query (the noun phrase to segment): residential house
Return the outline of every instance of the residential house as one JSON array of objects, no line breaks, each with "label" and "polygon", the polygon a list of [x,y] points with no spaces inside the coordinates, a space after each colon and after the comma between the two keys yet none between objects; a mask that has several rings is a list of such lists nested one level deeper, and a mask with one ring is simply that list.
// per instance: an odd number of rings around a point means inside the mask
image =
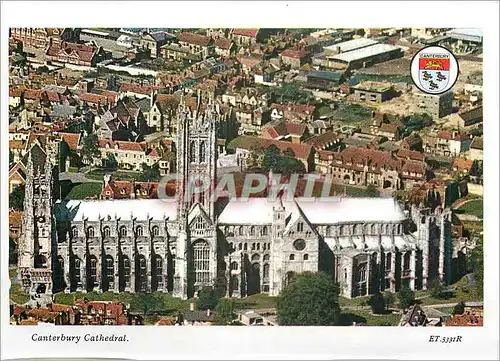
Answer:
[{"label": "residential house", "polygon": [[405,149],[417,151],[422,152],[423,150],[423,141],[419,134],[415,132],[414,132],[400,142],[400,146]]},{"label": "residential house", "polygon": [[222,38],[226,38],[229,36],[230,30],[231,29],[225,28],[210,28],[206,29],[206,36],[216,40]]},{"label": "residential house", "polygon": [[252,151],[259,150],[263,152],[272,145],[276,146],[281,152],[283,152],[289,149],[294,153],[296,159],[301,161],[304,165],[307,172],[314,170],[314,149],[311,145],[303,144],[298,144],[280,140],[268,139],[252,136],[241,136],[234,139],[228,144],[227,148],[235,151],[237,158],[242,160],[244,164],[250,155]]},{"label": "residential house", "polygon": [[480,137],[474,137],[474,138],[471,143],[468,153],[468,159],[473,160],[477,160],[482,161],[483,159],[483,138],[482,136]]},{"label": "residential house", "polygon": [[340,150],[343,146],[342,140],[345,139],[343,135],[332,131],[328,131],[323,133],[309,138],[303,143],[313,146],[316,151],[325,150]]},{"label": "residential house", "polygon": [[11,107],[15,108],[21,104],[22,92],[21,88],[9,87],[9,107]]},{"label": "residential house", "polygon": [[287,49],[280,54],[280,58],[283,63],[290,66],[293,69],[297,69],[308,62],[309,54],[303,45],[299,47],[296,47],[291,49]]},{"label": "residential house", "polygon": [[75,43],[79,41],[80,37],[80,30],[77,28],[10,28],[10,37],[23,43],[24,46],[31,46],[37,48],[45,49],[52,44],[56,45],[65,42],[71,42]]},{"label": "residential house", "polygon": [[216,54],[220,56],[227,57],[234,55],[234,54],[236,50],[236,46],[234,42],[230,39],[225,38],[221,37],[223,38],[217,38],[214,42],[215,55]]},{"label": "residential house", "polygon": [[147,33],[141,36],[139,44],[143,48],[150,49],[150,55],[153,59],[160,55],[160,49],[164,46],[172,42],[174,36],[169,34],[165,32],[160,32],[156,33]]},{"label": "residential house", "polygon": [[443,155],[457,156],[460,154],[468,151],[470,147],[472,141],[471,136],[457,131],[440,131],[437,136],[437,145],[438,151],[442,151]]},{"label": "residential house", "polygon": [[157,93],[160,87],[151,85],[142,85],[131,83],[122,83],[119,88],[120,98],[133,96],[132,97],[142,98],[146,97],[152,100]]},{"label": "residential house", "polygon": [[298,144],[303,142],[309,135],[307,125],[303,123],[296,123],[283,121],[278,124],[265,126],[261,132],[261,137],[266,139],[270,139],[288,141]]},{"label": "residential house", "polygon": [[429,309],[424,310],[420,305],[412,305],[402,316],[400,322],[398,326],[405,327],[422,327],[441,326],[444,314],[440,312],[432,312],[432,316]]},{"label": "residential house", "polygon": [[182,32],[178,37],[178,44],[182,47],[189,48],[189,52],[194,55],[200,55],[201,59],[205,59],[213,54],[214,49],[213,44],[213,39],[209,37],[202,35],[189,32]]},{"label": "residential house", "polygon": [[104,139],[99,139],[99,149],[102,157],[94,159],[93,165],[98,166],[105,166],[106,161],[108,158],[108,154],[112,154],[116,160],[119,168],[142,171],[142,164],[145,163],[150,166],[156,164],[161,158],[158,150],[153,148],[154,149],[148,148],[145,142],[137,143],[138,142],[120,141],[115,141]]},{"label": "residential house", "polygon": [[259,41],[260,35],[260,29],[252,29],[249,28],[245,29],[232,29],[230,33],[230,37],[234,40],[236,44],[240,46],[242,45],[246,45],[256,43]]},{"label": "residential house", "polygon": [[154,182],[126,181],[111,179],[111,176],[105,176],[103,186],[99,198],[102,199],[154,199],[158,198],[158,190],[159,182]]},{"label": "residential house", "polygon": [[290,103],[286,104],[278,104],[274,103],[270,105],[271,113],[271,119],[276,120],[283,119],[289,121],[306,122],[311,122],[314,118],[315,110],[315,106],[303,105]]},{"label": "residential house", "polygon": [[156,131],[165,131],[171,134],[174,130],[176,128],[174,116],[176,112],[179,101],[175,96],[171,95],[161,94],[157,94],[155,101],[149,112],[148,119],[149,117],[148,126]]},{"label": "residential house", "polygon": [[414,182],[421,181],[426,179],[426,167],[424,162],[398,159],[389,152],[384,152],[378,150],[349,146],[343,150],[329,155],[333,160],[328,167],[327,174],[333,174],[333,179],[341,183],[349,185],[366,186],[373,183],[378,189],[387,189],[396,190],[411,187]]},{"label": "residential house", "polygon": [[110,53],[106,53],[102,48],[94,45],[79,44],[66,42],[62,42],[61,44],[51,44],[47,51],[47,55],[52,61],[88,67],[95,67],[97,63],[108,58]]},{"label": "residential house", "polygon": [[473,162],[474,161],[460,158],[455,158],[452,166],[452,170],[462,176],[465,176],[470,174],[472,170],[473,166]]},{"label": "residential house", "polygon": [[460,129],[474,125],[483,122],[483,107],[479,106],[462,112],[450,115],[450,122]]},{"label": "residential house", "polygon": [[241,106],[233,108],[233,110],[237,123],[239,123],[238,134],[242,135],[245,134],[260,134],[262,128],[266,123],[270,121],[271,117],[270,116],[271,112],[268,108],[264,107],[253,108],[250,106]]}]

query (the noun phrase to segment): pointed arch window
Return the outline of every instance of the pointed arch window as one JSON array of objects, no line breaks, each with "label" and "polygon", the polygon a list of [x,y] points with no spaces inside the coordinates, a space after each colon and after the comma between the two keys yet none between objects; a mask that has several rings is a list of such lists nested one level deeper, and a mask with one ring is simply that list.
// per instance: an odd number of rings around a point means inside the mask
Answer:
[{"label": "pointed arch window", "polygon": [[255,236],[255,227],[253,226],[250,227],[250,231],[249,235],[251,236]]},{"label": "pointed arch window", "polygon": [[125,226],[121,226],[120,229],[120,236],[124,237],[127,236],[127,227]]},{"label": "pointed arch window", "polygon": [[88,227],[87,232],[88,237],[90,238],[94,237],[94,228],[92,227]]},{"label": "pointed arch window", "polygon": [[137,226],[136,231],[137,236],[143,236],[143,230],[142,226]]},{"label": "pointed arch window", "polygon": [[201,141],[200,143],[199,156],[200,162],[206,162],[206,143],[205,141]]},{"label": "pointed arch window", "polygon": [[153,236],[158,236],[159,234],[159,227],[157,226],[153,226],[152,228],[152,232]]},{"label": "pointed arch window", "polygon": [[261,229],[261,234],[262,236],[266,236],[268,235],[268,231],[267,226],[263,226],[262,231]]},{"label": "pointed arch window", "polygon": [[191,164],[192,163],[196,162],[196,146],[194,141],[190,143],[189,156]]},{"label": "pointed arch window", "polygon": [[200,240],[195,242],[193,246],[193,263],[195,274],[195,283],[206,283],[210,281],[210,249],[209,245],[206,241]]},{"label": "pointed arch window", "polygon": [[71,229],[71,233],[73,237],[78,237],[78,228],[75,226],[74,225]]},{"label": "pointed arch window", "polygon": [[109,237],[110,235],[110,227],[106,226],[103,229],[103,236],[105,237]]}]

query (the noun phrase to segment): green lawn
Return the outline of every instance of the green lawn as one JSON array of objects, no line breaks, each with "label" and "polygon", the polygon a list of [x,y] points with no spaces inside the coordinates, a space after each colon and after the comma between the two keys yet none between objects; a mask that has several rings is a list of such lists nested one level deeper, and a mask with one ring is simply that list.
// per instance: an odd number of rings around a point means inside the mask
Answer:
[{"label": "green lawn", "polygon": [[397,313],[391,314],[393,313],[388,314],[376,315],[367,310],[345,310],[341,315],[341,320],[340,324],[343,326],[351,326],[353,322],[360,323],[364,323],[369,326],[397,326],[401,318],[401,315]]},{"label": "green lawn", "polygon": [[[462,301],[466,302],[471,301],[481,301],[481,299],[476,296],[476,292],[474,288],[468,284],[466,277],[463,277],[461,280],[454,284],[449,287],[453,290],[444,294],[444,297],[440,298],[435,298],[431,296],[418,300],[419,304],[424,305],[440,304],[455,303]],[[425,291],[417,291],[416,296],[430,295],[431,291],[427,290]]]},{"label": "green lawn", "polygon": [[348,123],[357,123],[371,120],[371,115],[372,109],[362,106],[358,104],[353,104],[339,103],[336,109],[332,111],[332,115],[335,119],[342,120]]},{"label": "green lawn", "polygon": [[483,218],[483,200],[481,199],[476,199],[478,200],[473,200],[465,204],[457,209],[456,210],[457,213],[468,214],[470,214],[480,218]]},{"label": "green lawn", "polygon": [[103,180],[104,174],[111,173],[113,178],[123,180],[140,180],[141,175],[142,173],[141,172],[129,171],[115,171],[113,172],[105,171],[101,169],[94,169],[84,175],[89,179],[102,180]]},{"label": "green lawn", "polygon": [[265,294],[255,294],[248,297],[239,299],[235,299],[235,309],[257,309],[272,308],[276,307],[276,297],[272,297]]},{"label": "green lawn", "polygon": [[366,306],[370,296],[362,297],[355,298],[351,299],[341,296],[339,296],[339,303],[341,307],[346,306]]},{"label": "green lawn", "polygon": [[99,195],[102,189],[102,183],[97,183],[91,182],[89,183],[85,183],[77,185],[73,187],[69,194],[66,196],[66,200],[80,200],[85,199],[88,197],[94,197]]},{"label": "green lawn", "polygon": [[29,297],[26,293],[21,290],[21,286],[18,284],[13,284],[12,286],[11,284],[10,295],[10,300],[18,304],[22,304],[26,303],[29,299]]},{"label": "green lawn", "polygon": [[344,193],[344,187],[347,194],[348,195],[354,197],[364,197],[369,196],[370,192],[365,188],[360,188],[347,185],[346,186],[337,184],[334,184],[335,194],[339,195]]}]

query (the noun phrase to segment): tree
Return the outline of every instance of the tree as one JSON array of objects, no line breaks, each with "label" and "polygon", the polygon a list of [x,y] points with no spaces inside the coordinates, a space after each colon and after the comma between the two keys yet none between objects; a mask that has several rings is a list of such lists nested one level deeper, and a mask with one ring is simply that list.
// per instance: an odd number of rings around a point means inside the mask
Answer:
[{"label": "tree", "polygon": [[95,158],[102,156],[98,146],[98,140],[96,134],[91,134],[84,137],[82,141],[82,151],[81,149],[83,161],[91,166]]},{"label": "tree", "polygon": [[296,275],[293,281],[286,287],[278,298],[276,304],[278,320],[280,325],[318,325],[338,325],[340,317],[339,294],[339,288],[337,284],[333,283],[327,275],[320,273],[313,273],[308,272]]},{"label": "tree", "polygon": [[204,287],[199,291],[198,295],[197,308],[200,310],[208,310],[206,309],[214,310],[219,302],[219,297],[216,290],[212,287]]},{"label": "tree", "polygon": [[371,183],[367,186],[366,191],[366,196],[369,197],[378,197],[379,195],[379,193],[375,185]]},{"label": "tree", "polygon": [[160,294],[156,293],[137,293],[133,295],[131,301],[131,308],[142,311],[145,317],[149,312],[153,310],[157,310],[163,305],[163,301]]},{"label": "tree", "polygon": [[403,287],[398,291],[399,306],[401,309],[405,309],[409,307],[414,304],[415,300],[415,296],[413,291],[407,287]]},{"label": "tree", "polygon": [[16,242],[13,238],[9,237],[9,264],[14,265],[18,264],[17,263],[18,257],[18,247]]},{"label": "tree", "polygon": [[477,297],[482,299],[483,295],[483,275],[484,271],[483,238],[481,237],[478,241],[475,248],[470,252],[469,263],[469,268],[473,273],[474,278],[476,287]]},{"label": "tree", "polygon": [[216,324],[225,325],[231,322],[234,318],[234,301],[230,299],[226,298],[221,298],[216,308],[216,316],[215,318]]},{"label": "tree", "polygon": [[383,296],[379,291],[371,296],[369,300],[369,304],[374,314],[380,314],[384,312],[386,308],[385,305],[385,301]]},{"label": "tree", "polygon": [[295,154],[292,149],[288,148],[283,152],[283,154],[284,156],[292,158],[295,158]]},{"label": "tree", "polygon": [[160,179],[161,175],[159,169],[159,165],[158,163],[151,166],[147,165],[146,163],[142,163],[142,167],[143,171],[141,175],[141,180],[144,181],[157,181]]},{"label": "tree", "polygon": [[453,311],[453,315],[462,315],[465,311],[465,303],[462,301],[460,301],[454,306]]},{"label": "tree", "polygon": [[389,310],[390,307],[394,305],[395,299],[395,298],[394,294],[388,291],[387,290],[384,294],[384,301],[386,308],[386,310]]},{"label": "tree", "polygon": [[107,154],[106,162],[106,166],[111,169],[116,170],[117,166],[118,168],[118,163],[114,154],[110,153]]},{"label": "tree", "polygon": [[435,298],[439,299],[443,297],[443,294],[444,288],[439,279],[435,279],[430,282],[429,287],[431,294],[432,297]]},{"label": "tree", "polygon": [[277,166],[280,155],[280,152],[278,148],[274,145],[270,145],[265,152],[262,163],[262,168],[266,171],[272,170],[275,171],[277,170]]},{"label": "tree", "polygon": [[22,185],[15,188],[14,189],[11,193],[9,197],[9,207],[15,210],[19,211],[23,210],[24,206],[25,191],[25,187],[26,186]]},{"label": "tree", "polygon": [[14,161],[14,154],[11,149],[10,151],[9,149],[9,165],[11,165]]}]

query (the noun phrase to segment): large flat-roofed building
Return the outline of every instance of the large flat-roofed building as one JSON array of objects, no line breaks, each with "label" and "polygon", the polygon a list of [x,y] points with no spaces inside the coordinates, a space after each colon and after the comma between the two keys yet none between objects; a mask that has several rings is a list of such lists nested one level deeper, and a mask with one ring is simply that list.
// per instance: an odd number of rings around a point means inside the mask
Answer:
[{"label": "large flat-roofed building", "polygon": [[333,55],[342,53],[352,51],[374,45],[378,43],[377,41],[367,38],[359,38],[343,42],[328,46],[323,48],[326,55]]},{"label": "large flat-roofed building", "polygon": [[341,65],[350,69],[357,69],[393,59],[398,58],[403,56],[403,50],[399,47],[387,44],[374,44],[376,45],[369,46],[359,49],[331,56],[328,57],[330,63]]},{"label": "large flat-roofed building", "polygon": [[428,94],[418,91],[413,93],[414,104],[418,107],[421,112],[427,113],[435,119],[437,119],[445,116],[451,114],[452,110],[453,98],[453,92],[449,91],[443,94]]},{"label": "large flat-roofed building", "polygon": [[452,39],[463,42],[469,43],[473,43],[482,44],[483,38],[482,31],[481,29],[469,28],[466,28],[462,29],[455,29],[451,30],[448,34],[451,38]]},{"label": "large flat-roofed building", "polygon": [[388,83],[368,81],[365,81],[353,87],[355,99],[358,101],[381,103],[385,101],[390,100],[395,94],[394,89],[392,85]]}]

